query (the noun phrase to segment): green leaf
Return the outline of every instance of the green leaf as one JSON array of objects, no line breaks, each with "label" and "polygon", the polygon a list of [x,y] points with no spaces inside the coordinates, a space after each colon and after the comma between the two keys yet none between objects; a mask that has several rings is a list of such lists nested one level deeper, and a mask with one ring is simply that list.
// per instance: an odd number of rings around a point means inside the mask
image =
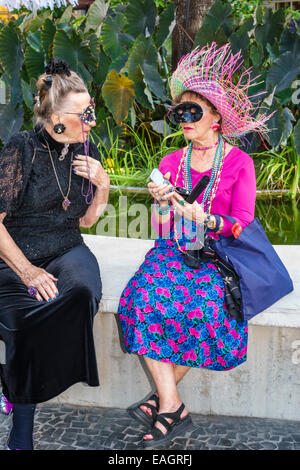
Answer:
[{"label": "green leaf", "polygon": [[102,92],[105,103],[108,108],[111,112],[117,124],[120,124],[127,118],[129,109],[132,104],[134,96],[133,81],[127,78],[124,74],[118,73],[114,70],[111,70],[107,76],[104,84],[102,88]]},{"label": "green leaf", "polygon": [[125,12],[125,16],[127,20],[127,24],[125,28],[125,31],[132,36],[135,37],[139,36],[141,34],[146,36],[146,37],[153,34],[155,25],[156,17],[156,6],[154,0],[131,0]]},{"label": "green leaf", "polygon": [[41,29],[42,26],[46,19],[52,20],[52,13],[54,13],[50,10],[46,10],[31,18],[28,17],[28,21],[23,22],[22,24],[23,28],[23,32],[32,31],[30,32],[35,32]]},{"label": "green leaf", "polygon": [[5,70],[8,75],[12,77],[19,74],[21,69],[24,58],[22,47],[21,40],[18,28],[11,21],[8,26],[3,27],[0,32],[0,64]]},{"label": "green leaf", "polygon": [[161,120],[152,121],[150,124],[154,131],[165,136],[171,134],[171,130],[169,126],[165,120],[163,119]]},{"label": "green leaf", "polygon": [[87,44],[83,42],[81,36],[74,31],[71,32],[71,39],[64,30],[57,30],[54,39],[53,58],[61,58],[67,61],[71,69],[78,73],[86,83],[92,81],[92,77],[84,64],[95,66],[95,61]]},{"label": "green leaf", "polygon": [[38,52],[30,47],[27,47],[25,54],[25,62],[26,68],[29,78],[34,77],[37,79],[40,74],[44,72],[44,55],[43,51]]},{"label": "green leaf", "polygon": [[258,43],[261,43],[265,50],[267,43],[272,45],[277,37],[278,40],[283,30],[283,26],[285,18],[285,13],[283,9],[279,9],[273,13],[272,9],[268,8],[266,12],[263,20],[264,24],[257,26],[255,30],[255,36]]},{"label": "green leaf", "polygon": [[272,105],[269,110],[270,115],[274,110],[275,112],[273,115],[266,123],[267,126],[270,131],[267,135],[267,140],[272,146],[276,148],[280,143],[283,133],[285,129],[285,121],[282,108],[278,100],[275,98]]},{"label": "green leaf", "polygon": [[212,26],[208,24],[203,24],[203,26],[199,29],[194,42],[194,46],[198,46],[202,47],[213,42],[214,40],[220,47],[228,42],[228,38],[225,33],[221,24],[217,29],[218,30],[214,30]]},{"label": "green leaf", "polygon": [[95,82],[96,82],[98,86],[102,87],[102,86],[104,82],[111,62],[110,58],[108,57],[107,56],[101,48],[98,62],[97,67],[93,75],[93,78]]},{"label": "green leaf", "polygon": [[21,128],[23,123],[24,115],[23,106],[19,106],[16,110],[14,106],[10,102],[3,110],[0,116],[0,136],[3,142],[7,143],[12,136],[18,132]]},{"label": "green leaf", "polygon": [[128,75],[130,79],[134,82],[134,86],[135,96],[139,104],[146,108],[150,109],[154,109],[154,106],[151,94],[148,89],[146,84],[144,80],[144,75],[139,65],[136,69],[130,69]]},{"label": "green leaf", "polygon": [[102,25],[107,13],[107,11],[109,7],[109,3],[107,3],[103,0],[95,0],[90,6],[88,10],[85,27],[85,31],[84,32],[86,33],[91,29],[95,31],[97,36],[101,35],[100,34]]},{"label": "green leaf", "polygon": [[248,34],[244,32],[245,31],[241,28],[240,28],[229,37],[229,42],[230,40],[232,50],[234,54],[238,52],[241,49],[244,57],[249,54],[248,53],[248,52],[250,41]]},{"label": "green leaf", "polygon": [[46,19],[41,29],[41,40],[45,54],[45,59],[47,63],[52,56],[52,51],[54,38],[56,30],[56,28],[52,21],[49,20],[51,19]]},{"label": "green leaf", "polygon": [[38,32],[32,33],[30,30],[26,38],[26,41],[32,49],[39,53],[41,52],[41,31],[36,31]]},{"label": "green leaf", "polygon": [[102,27],[101,32],[101,40],[105,53],[113,59],[117,59],[119,56],[124,54],[125,46],[131,44],[134,40],[134,38],[124,33],[123,30],[126,23],[125,17],[121,13],[117,13],[113,19],[110,15],[107,17]]},{"label": "green leaf", "polygon": [[158,48],[163,45],[166,40],[168,39],[173,30],[176,23],[175,14],[175,7],[174,3],[169,3],[166,8],[159,17],[159,23],[157,27],[155,43]]},{"label": "green leaf", "polygon": [[227,3],[224,3],[220,0],[216,0],[204,18],[203,24],[209,24],[213,31],[217,31],[220,26],[221,26],[225,34],[227,38],[232,34],[233,28],[233,15],[231,6]]},{"label": "green leaf", "polygon": [[262,64],[264,56],[263,46],[259,43],[255,44],[252,44],[250,47],[250,60],[251,58],[252,64],[256,67],[260,67]]},{"label": "green leaf", "polygon": [[257,24],[262,24],[263,20],[263,6],[261,5],[257,5],[255,14],[256,16],[256,20]]},{"label": "green leaf", "polygon": [[70,22],[73,14],[73,6],[69,4],[61,16],[59,20],[59,23],[68,22]]},{"label": "green leaf", "polygon": [[[297,155],[300,156],[300,120],[299,118],[294,128],[293,135],[294,142],[296,149]],[[300,167],[299,170],[300,172]]]},{"label": "green leaf", "polygon": [[293,130],[293,126],[292,122],[293,122],[296,120],[294,116],[290,110],[288,109],[290,108],[285,107],[283,110],[283,116],[285,120],[285,126],[282,137],[281,145],[286,145],[288,137],[290,136]]},{"label": "green leaf", "polygon": [[276,84],[277,88],[276,91],[281,91],[285,89],[290,86],[293,81],[299,74],[299,70],[300,54],[295,56],[292,52],[286,52],[279,57],[274,63],[271,67],[268,73],[267,78],[267,86],[271,83],[275,86]]},{"label": "green leaf", "polygon": [[32,91],[28,83],[21,79],[21,83],[23,96],[24,101],[28,108],[33,111],[34,102],[33,97]]},{"label": "green leaf", "polygon": [[140,66],[144,74],[145,80],[151,91],[159,98],[164,101],[167,99],[165,92],[164,84],[160,74],[158,73],[157,66],[157,52],[153,44],[152,38],[150,37],[147,38],[140,36],[136,41],[130,53],[127,66],[128,66],[128,74],[130,78],[131,71],[135,70]]}]

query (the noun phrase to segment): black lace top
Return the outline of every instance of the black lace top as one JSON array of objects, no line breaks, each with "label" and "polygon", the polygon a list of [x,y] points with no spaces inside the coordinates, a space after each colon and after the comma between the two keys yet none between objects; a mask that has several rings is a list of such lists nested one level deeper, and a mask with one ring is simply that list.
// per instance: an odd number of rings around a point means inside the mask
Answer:
[{"label": "black lace top", "polygon": [[[33,130],[20,132],[14,135],[3,148],[0,155],[0,213],[6,213],[3,223],[11,236],[26,257],[31,261],[60,254],[72,247],[84,243],[79,226],[79,218],[83,217],[89,207],[81,194],[81,190],[83,178],[71,171],[71,185],[68,198],[71,203],[66,211],[62,208],[63,197],[59,189],[48,150],[44,138],[48,141],[56,171],[63,193],[66,194],[69,182],[70,168],[72,154],[85,154],[83,143],[69,144],[68,151],[63,161],[59,161],[59,157],[64,145],[58,142],[50,136],[44,127],[36,125]],[[101,156],[95,144],[90,141],[89,146],[89,155],[101,162]],[[88,180],[84,178],[84,194],[88,191]],[[93,184],[93,190],[95,194],[96,188]]]}]

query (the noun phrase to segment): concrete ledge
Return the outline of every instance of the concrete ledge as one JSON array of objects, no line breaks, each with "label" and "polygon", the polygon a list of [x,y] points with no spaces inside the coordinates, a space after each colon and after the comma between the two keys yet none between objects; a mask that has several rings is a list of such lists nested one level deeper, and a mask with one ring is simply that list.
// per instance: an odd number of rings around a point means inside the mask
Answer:
[{"label": "concrete ledge", "polygon": [[[300,420],[300,396],[299,392],[300,378],[300,246],[274,246],[277,252],[287,268],[294,282],[294,291],[254,318],[249,323],[248,359],[244,364],[230,371],[223,372],[192,368],[179,387],[182,399],[192,412],[196,413]],[[84,235],[85,241],[97,258],[99,263],[103,287],[103,296],[100,306],[100,311],[95,320],[95,338],[101,387],[86,387],[78,383],[51,402],[59,403],[124,408],[146,396],[152,387],[151,379],[145,374],[143,360],[136,355],[125,354],[121,349],[115,316],[118,307],[120,295],[126,284],[142,263],[147,252],[154,244],[154,240],[146,240]]]}]

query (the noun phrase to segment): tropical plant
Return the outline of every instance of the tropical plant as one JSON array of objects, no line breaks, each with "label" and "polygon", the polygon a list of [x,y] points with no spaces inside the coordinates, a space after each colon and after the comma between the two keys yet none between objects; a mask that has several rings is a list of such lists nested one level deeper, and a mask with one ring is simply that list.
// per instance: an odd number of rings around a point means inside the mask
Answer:
[{"label": "tropical plant", "polygon": [[[172,148],[172,139],[163,139],[173,131],[163,119],[171,103],[168,85],[168,78],[170,74],[170,42],[175,16],[174,5],[172,1],[135,0],[124,2],[95,0],[84,17],[76,18],[73,14],[72,6],[53,11],[44,8],[38,16],[28,12],[6,24],[0,22],[0,78],[7,89],[7,103],[0,105],[0,137],[4,143],[21,128],[32,128],[33,96],[36,92],[36,81],[50,57],[61,57],[69,63],[70,67],[81,75],[96,103],[97,125],[93,133],[95,142],[108,151],[112,144],[117,155],[116,138],[120,149],[128,149],[120,152],[119,159],[131,155],[136,160],[138,154],[130,153],[130,148],[136,148],[137,134],[140,139],[147,128],[156,149],[163,142]],[[195,39],[194,46],[201,46],[215,40],[219,46],[229,41],[234,52],[241,50],[245,67],[252,67],[253,76],[260,75],[260,83],[251,93],[265,91],[264,107],[267,112],[276,112],[268,122],[270,132],[265,145],[280,155],[284,146],[293,141],[298,155],[300,155],[300,127],[299,123],[300,101],[299,91],[300,37],[300,22],[290,18],[283,9],[275,11],[258,4],[253,12],[255,0],[251,1],[251,17],[241,2],[234,1],[232,6],[223,0],[216,1],[204,19]],[[243,148],[249,153],[263,150],[261,142],[254,133],[248,136]],[[237,14],[238,4],[243,16]],[[127,167],[120,161],[120,168]],[[292,180],[293,189],[297,184]]]}]

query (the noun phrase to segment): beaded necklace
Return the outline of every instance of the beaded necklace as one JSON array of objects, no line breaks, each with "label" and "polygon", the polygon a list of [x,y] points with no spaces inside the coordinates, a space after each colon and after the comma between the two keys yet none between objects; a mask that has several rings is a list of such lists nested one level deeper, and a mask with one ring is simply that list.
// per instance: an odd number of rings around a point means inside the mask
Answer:
[{"label": "beaded necklace", "polygon": [[[226,143],[223,139],[221,135],[219,135],[219,143],[215,155],[212,167],[210,182],[206,188],[201,205],[205,213],[209,214],[211,210],[211,206],[219,185],[221,172],[225,155],[225,147]],[[181,168],[184,162],[184,182],[185,188],[190,191],[192,190],[191,169],[191,160],[192,142],[191,142],[188,149],[185,146],[183,153],[178,169],[174,185],[176,187]],[[178,247],[181,252],[185,254],[187,251],[182,250],[178,242],[178,236],[176,228],[175,219],[174,221],[174,229],[176,242]]]}]

